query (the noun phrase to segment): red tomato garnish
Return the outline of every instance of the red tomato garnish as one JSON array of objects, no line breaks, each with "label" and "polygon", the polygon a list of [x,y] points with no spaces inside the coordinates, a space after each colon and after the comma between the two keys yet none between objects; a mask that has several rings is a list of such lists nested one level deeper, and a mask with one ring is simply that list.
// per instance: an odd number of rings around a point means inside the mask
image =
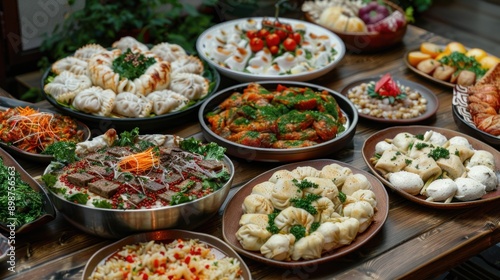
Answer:
[{"label": "red tomato garnish", "polygon": [[187,264],[189,264],[191,259],[191,257],[190,256],[186,256],[185,260],[183,261]]},{"label": "red tomato garnish", "polygon": [[265,29],[260,29],[258,32],[258,37],[263,38],[261,39],[265,39],[267,36],[268,35],[270,34],[269,30]]},{"label": "red tomato garnish", "polygon": [[279,45],[280,41],[280,37],[277,34],[273,33],[271,34],[269,34],[266,38],[266,43],[268,47],[275,46]]},{"label": "red tomato garnish", "polygon": [[285,29],[289,32],[293,32],[292,26],[289,24],[285,24]]},{"label": "red tomato garnish", "polygon": [[276,31],[275,29],[275,35],[276,33],[279,37],[281,41],[287,38],[288,37],[288,33],[285,31],[281,29],[277,29]]},{"label": "red tomato garnish", "polygon": [[263,49],[264,45],[264,43],[262,39],[256,37],[250,40],[250,47],[252,51],[253,52],[257,52]]},{"label": "red tomato garnish", "polygon": [[280,84],[279,83],[276,89],[276,91],[282,92],[283,91],[287,89],[287,87]]},{"label": "red tomato garnish", "polygon": [[280,22],[276,20],[274,22],[274,26],[279,27],[281,27],[283,24]]},{"label": "red tomato garnish", "polygon": [[247,38],[251,39],[257,37],[257,35],[258,35],[256,30],[248,30],[246,33]]},{"label": "red tomato garnish", "polygon": [[279,47],[276,45],[269,47],[269,52],[270,50],[271,54],[275,55],[278,54],[279,50]]},{"label": "red tomato garnish", "polygon": [[146,274],[142,274],[142,278],[143,280],[147,280],[148,279],[148,275]]},{"label": "red tomato garnish", "polygon": [[300,44],[302,40],[302,37],[300,33],[296,32],[294,32],[292,36],[292,39],[298,44]]},{"label": "red tomato garnish", "polygon": [[382,96],[397,96],[401,93],[400,89],[395,81],[394,81],[389,73],[386,73],[375,85],[375,92]]},{"label": "red tomato garnish", "polygon": [[285,49],[285,50],[290,51],[294,51],[297,45],[296,41],[290,38],[288,38],[283,41],[283,45]]},{"label": "red tomato garnish", "polygon": [[127,262],[132,263],[134,262],[132,255],[127,255],[127,257],[125,259]]}]

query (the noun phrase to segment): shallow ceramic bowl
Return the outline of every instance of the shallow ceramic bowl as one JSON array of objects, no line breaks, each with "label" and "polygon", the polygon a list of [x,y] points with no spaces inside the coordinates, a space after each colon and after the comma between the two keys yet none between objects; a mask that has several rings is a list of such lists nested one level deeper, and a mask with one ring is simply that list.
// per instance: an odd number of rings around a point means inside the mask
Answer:
[{"label": "shallow ceramic bowl", "polygon": [[460,136],[466,138],[475,150],[484,150],[492,153],[495,159],[496,173],[500,173],[500,152],[494,148],[480,141],[473,137],[451,130],[442,128],[426,126],[411,125],[409,126],[398,126],[385,129],[375,133],[367,138],[362,148],[362,152],[363,158],[368,167],[375,176],[387,186],[405,198],[409,200],[425,206],[441,209],[457,209],[473,207],[494,201],[498,201],[500,198],[500,188],[487,193],[481,199],[470,201],[460,201],[454,200],[449,203],[427,201],[425,196],[421,195],[412,195],[395,187],[376,170],[370,159],[375,155],[375,147],[378,142],[393,138],[399,133],[406,132],[414,135],[423,134],[427,131],[432,130],[442,134],[448,139],[454,136]]},{"label": "shallow ceramic bowl", "polygon": [[226,153],[230,155],[250,161],[277,162],[287,162],[318,158],[337,152],[343,148],[351,142],[355,134],[358,121],[358,114],[356,109],[352,103],[344,96],[339,93],[327,88],[312,84],[300,82],[285,81],[281,82],[263,81],[257,83],[270,90],[275,90],[278,85],[283,85],[289,87],[308,87],[314,90],[320,91],[325,90],[329,92],[336,100],[344,114],[348,119],[345,131],[333,139],[310,147],[285,149],[263,148],[247,146],[230,141],[218,135],[211,130],[205,118],[206,114],[213,111],[218,105],[236,91],[241,91],[247,87],[249,83],[240,84],[225,89],[212,96],[201,106],[198,116],[204,138],[209,141],[214,142],[226,148]]},{"label": "shallow ceramic bowl", "polygon": [[[318,159],[287,164],[267,171],[256,177],[241,187],[228,203],[223,214],[223,226],[222,230],[224,240],[239,253],[250,258],[268,265],[287,268],[295,268],[306,267],[328,262],[345,255],[358,249],[375,236],[382,228],[387,218],[389,210],[389,197],[382,183],[374,176],[365,171],[345,163],[329,159]],[[329,252],[323,253],[319,259],[291,261],[279,261],[267,258],[258,251],[250,251],[243,249],[236,236],[236,233],[240,227],[239,220],[243,214],[242,205],[246,197],[251,194],[253,187],[258,184],[267,181],[276,171],[285,169],[291,171],[297,167],[302,166],[310,166],[320,170],[325,166],[332,164],[337,164],[351,169],[354,174],[361,174],[365,176],[372,186],[372,190],[375,194],[377,203],[377,210],[374,215],[372,224],[363,232],[357,235],[353,242],[349,245],[343,246]]]},{"label": "shallow ceramic bowl", "polygon": [[221,240],[213,236],[207,234],[182,230],[163,230],[159,231],[156,231],[132,235],[124,238],[99,250],[90,258],[85,267],[83,272],[82,279],[89,279],[90,276],[99,264],[104,261],[123,247],[123,246],[146,242],[153,240],[160,242],[168,242],[177,239],[196,239],[203,243],[207,244],[217,259],[228,257],[236,259],[240,262],[240,267],[242,271],[242,279],[251,279],[251,273],[244,261],[233,249]]},{"label": "shallow ceramic bowl", "polygon": [[[79,111],[70,106],[59,103],[50,95],[42,91],[44,96],[50,104],[65,114],[73,117],[84,122],[99,134],[105,133],[108,129],[113,128],[120,132],[130,130],[136,127],[140,128],[141,133],[155,133],[159,130],[186,122],[193,113],[197,111],[206,98],[216,92],[220,83],[220,75],[213,67],[206,65],[204,73],[201,74],[210,81],[210,90],[206,97],[197,101],[189,107],[183,110],[156,116],[131,118],[123,117],[124,118],[98,116]],[[44,87],[48,76],[52,73],[49,68],[43,75],[41,83],[42,88]]]},{"label": "shallow ceramic bowl", "polygon": [[230,177],[227,183],[221,188],[213,193],[193,201],[173,206],[169,206],[152,209],[108,209],[92,207],[71,202],[60,196],[50,191],[52,201],[59,212],[74,226],[87,233],[107,238],[121,238],[134,233],[156,230],[173,228],[182,229],[193,229],[201,225],[215,215],[228,195],[234,176],[234,166],[228,157],[224,155],[223,162],[230,173]]},{"label": "shallow ceramic bowl", "polygon": [[[0,223],[0,229],[10,233],[14,232],[17,234],[24,233],[35,229],[55,219],[56,215],[56,211],[45,189],[33,178],[29,175],[15,159],[4,150],[0,148],[0,156],[3,160],[4,165],[8,167],[13,167],[20,175],[21,180],[25,182],[34,190],[38,192],[42,195],[43,209],[44,213],[39,217],[35,220],[31,222],[18,227],[13,230],[9,228],[8,223]],[[7,205],[2,205],[2,207],[7,207]]]},{"label": "shallow ceramic bowl", "polygon": [[453,92],[452,107],[453,117],[455,122],[459,129],[465,133],[489,144],[497,149],[500,149],[500,136],[495,136],[479,129],[478,129],[473,121],[468,108],[468,88],[460,85],[455,85]]},{"label": "shallow ceramic bowl", "polygon": [[[407,22],[405,25],[394,32],[386,33],[364,32],[346,32],[326,27],[327,28],[339,36],[343,41],[348,51],[353,53],[366,52],[372,52],[381,51],[393,46],[401,42],[407,30]],[[405,12],[401,8],[390,1],[384,0],[385,4],[389,6],[394,10],[399,10],[404,16]],[[304,15],[306,20],[316,24],[318,24],[314,18],[307,12]]]},{"label": "shallow ceramic bowl", "polygon": [[223,30],[228,30],[241,23],[251,19],[259,22],[258,27],[260,29],[260,22],[265,18],[259,17],[245,18],[228,21],[216,25],[208,29],[199,36],[196,43],[196,47],[199,55],[202,58],[215,68],[223,75],[240,82],[249,82],[257,80],[267,81],[272,80],[303,81],[308,81],[320,77],[329,72],[341,61],[345,54],[345,46],[342,40],[337,35],[326,29],[320,26],[306,22],[294,19],[282,18],[277,19],[283,23],[289,23],[293,26],[302,25],[306,26],[306,33],[313,33],[317,35],[323,35],[328,36],[330,43],[337,53],[334,58],[325,66],[311,71],[294,74],[273,75],[269,74],[254,74],[247,72],[232,70],[221,65],[210,55],[212,46],[210,42],[214,40],[216,34]]}]

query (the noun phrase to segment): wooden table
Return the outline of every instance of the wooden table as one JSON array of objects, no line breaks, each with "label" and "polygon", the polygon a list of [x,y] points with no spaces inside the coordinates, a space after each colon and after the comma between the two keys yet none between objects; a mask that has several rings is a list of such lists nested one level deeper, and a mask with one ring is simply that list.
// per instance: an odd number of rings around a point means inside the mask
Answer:
[{"label": "wooden table", "polygon": [[[493,203],[470,209],[448,211],[431,209],[408,201],[389,190],[390,208],[387,220],[380,232],[360,249],[346,256],[328,263],[295,269],[285,269],[270,267],[246,258],[245,261],[250,268],[254,279],[316,279],[320,278],[351,279],[424,279],[438,275],[500,241],[500,207]],[[55,220],[31,233],[16,236],[16,274],[9,272],[7,262],[0,263],[0,278],[45,279],[79,279],[86,261],[99,249],[115,241],[89,235],[75,228],[58,215]],[[417,48],[421,42],[426,41],[444,44],[449,40],[410,25],[402,44],[385,52],[373,54],[347,54],[337,68],[326,75],[312,82],[339,91],[350,82],[365,77],[391,73],[394,77],[412,80],[429,88],[439,97],[440,107],[435,118],[428,120],[425,125],[440,127],[454,130],[458,129],[453,120],[451,109],[452,89],[424,79],[409,70],[404,63],[402,58],[407,50]],[[364,170],[369,170],[361,157],[361,148],[366,138],[375,132],[386,127],[381,124],[360,120],[353,142],[342,151],[327,157],[342,161]],[[232,157],[237,172],[229,198],[244,183],[262,172],[280,165],[276,163],[254,163]],[[194,117],[192,122],[167,129],[163,132],[187,137],[200,132],[200,128]],[[221,238],[221,210],[217,216],[196,230],[208,233]],[[23,167],[34,176],[40,175],[45,166],[19,160]],[[236,82],[224,80],[222,84],[226,86]]]}]

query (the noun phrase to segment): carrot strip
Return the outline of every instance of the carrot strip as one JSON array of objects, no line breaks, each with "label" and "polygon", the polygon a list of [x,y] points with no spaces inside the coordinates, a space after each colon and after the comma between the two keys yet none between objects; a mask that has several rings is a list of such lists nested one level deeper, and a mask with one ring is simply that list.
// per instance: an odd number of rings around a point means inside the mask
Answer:
[{"label": "carrot strip", "polygon": [[142,152],[122,157],[118,164],[119,167],[122,172],[133,172],[139,174],[149,170],[154,167],[158,167],[160,162],[159,154],[152,149],[154,148],[150,148]]}]

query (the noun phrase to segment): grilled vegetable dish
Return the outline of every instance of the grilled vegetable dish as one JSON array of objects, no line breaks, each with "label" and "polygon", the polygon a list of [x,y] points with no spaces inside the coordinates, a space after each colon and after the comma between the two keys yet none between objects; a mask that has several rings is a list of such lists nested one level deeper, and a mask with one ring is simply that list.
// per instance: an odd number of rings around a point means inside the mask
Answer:
[{"label": "grilled vegetable dish", "polygon": [[318,91],[305,87],[286,87],[279,84],[273,92],[256,83],[251,83],[241,92],[235,92],[212,111],[205,116],[212,131],[222,137],[231,141],[248,146],[256,147],[281,149],[307,147],[333,139],[345,130],[348,120],[341,110],[335,98],[326,91]]}]

